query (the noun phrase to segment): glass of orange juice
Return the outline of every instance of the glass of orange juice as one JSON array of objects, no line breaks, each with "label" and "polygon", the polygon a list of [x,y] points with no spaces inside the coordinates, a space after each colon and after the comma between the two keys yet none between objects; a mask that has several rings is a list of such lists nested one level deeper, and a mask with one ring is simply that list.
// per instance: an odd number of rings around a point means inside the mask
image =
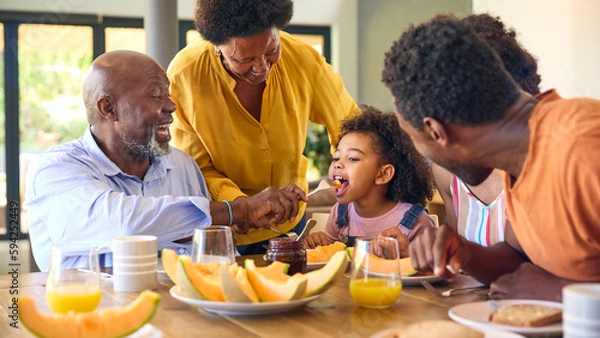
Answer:
[{"label": "glass of orange juice", "polygon": [[51,260],[46,287],[46,297],[47,303],[51,310],[56,313],[65,313],[70,311],[79,312],[87,312],[92,311],[98,306],[101,297],[100,278],[99,266],[97,261],[94,262],[90,260],[89,272],[81,272],[74,269],[62,269],[61,264],[65,257],[64,252],[59,248],[53,247],[51,255]]},{"label": "glass of orange juice", "polygon": [[402,289],[402,285],[400,263],[400,256],[398,244],[394,238],[379,236],[376,237],[357,238],[355,242],[355,246],[351,272],[350,291],[352,298],[361,306],[369,308],[386,308],[392,306],[400,296]]}]

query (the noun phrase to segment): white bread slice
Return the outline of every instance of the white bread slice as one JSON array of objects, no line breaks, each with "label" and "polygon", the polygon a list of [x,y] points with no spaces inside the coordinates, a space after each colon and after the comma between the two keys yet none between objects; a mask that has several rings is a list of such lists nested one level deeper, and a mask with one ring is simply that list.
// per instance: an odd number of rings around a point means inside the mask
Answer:
[{"label": "white bread slice", "polygon": [[559,308],[542,305],[532,304],[517,304],[515,305],[509,305],[501,307],[490,314],[490,321],[500,324],[523,327],[537,327],[546,325],[561,321],[562,319],[562,310]]},{"label": "white bread slice", "polygon": [[449,320],[425,320],[398,327],[383,338],[420,338],[424,337],[431,338],[483,338],[484,334],[481,332]]}]

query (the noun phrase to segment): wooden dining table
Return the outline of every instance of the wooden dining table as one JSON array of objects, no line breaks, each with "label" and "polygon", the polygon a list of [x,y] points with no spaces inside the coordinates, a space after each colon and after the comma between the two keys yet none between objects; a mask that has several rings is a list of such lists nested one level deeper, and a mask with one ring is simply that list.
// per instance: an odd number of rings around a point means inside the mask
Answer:
[{"label": "wooden dining table", "polygon": [[[319,298],[301,307],[285,312],[260,315],[231,315],[210,313],[202,309],[188,305],[172,297],[168,290],[174,285],[165,275],[159,274],[158,286],[156,290],[161,296],[157,311],[150,323],[154,332],[160,331],[163,337],[367,337],[378,332],[405,324],[428,319],[448,319],[448,309],[459,304],[487,300],[487,288],[462,291],[447,297],[440,297],[419,285],[404,285],[401,296],[392,307],[381,309],[370,309],[359,306],[352,299],[349,290],[349,277],[343,275]],[[19,274],[16,279],[9,274],[0,276],[0,337],[29,337],[28,333],[14,317],[14,297],[21,295],[33,296],[40,311],[50,312],[45,300],[45,286],[47,273],[36,272]],[[112,278],[104,276],[101,280],[102,288],[102,296],[99,308],[126,305],[136,298],[139,292],[118,292],[114,291]],[[476,285],[480,283],[468,276],[458,274],[453,282],[442,281],[434,285],[441,291],[451,288]],[[238,263],[243,264],[245,259],[253,259],[257,266],[264,266],[265,262],[260,255],[237,257]],[[86,273],[74,270],[73,273]]]}]

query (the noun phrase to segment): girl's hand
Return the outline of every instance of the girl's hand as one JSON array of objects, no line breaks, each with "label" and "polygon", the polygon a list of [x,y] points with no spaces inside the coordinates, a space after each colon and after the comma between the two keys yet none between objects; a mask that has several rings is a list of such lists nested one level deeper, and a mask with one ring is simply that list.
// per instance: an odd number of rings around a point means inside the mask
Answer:
[{"label": "girl's hand", "polygon": [[318,246],[325,246],[331,244],[328,240],[324,232],[320,231],[318,232],[312,233],[305,238],[303,242],[307,248],[312,249],[316,248]]},{"label": "girl's hand", "polygon": [[379,235],[389,237],[395,238],[398,243],[400,252],[400,258],[409,257],[409,245],[410,243],[404,234],[396,227],[391,227],[381,232]]}]

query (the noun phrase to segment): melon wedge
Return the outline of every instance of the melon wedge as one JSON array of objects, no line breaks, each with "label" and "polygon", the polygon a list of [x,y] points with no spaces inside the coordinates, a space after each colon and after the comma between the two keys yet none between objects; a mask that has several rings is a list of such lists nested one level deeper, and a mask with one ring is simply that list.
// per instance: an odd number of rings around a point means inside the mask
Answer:
[{"label": "melon wedge", "polygon": [[245,266],[250,282],[254,289],[259,299],[264,302],[271,302],[288,301],[298,299],[302,297],[306,289],[307,283],[307,277],[299,273],[291,277],[280,271],[276,271],[264,270],[269,267],[257,268],[253,260],[247,259],[245,262]]},{"label": "melon wedge", "polygon": [[266,274],[281,272],[282,273],[287,274],[290,265],[287,263],[279,261],[275,261],[270,264],[264,267],[257,267],[256,269]]},{"label": "melon wedge", "polygon": [[72,312],[61,314],[50,314],[40,313],[36,307],[33,299],[25,295],[19,297],[19,316],[22,323],[29,331],[40,337],[54,338],[71,337],[101,338],[110,337],[121,337],[131,334],[150,321],[156,311],[160,296],[153,291],[145,290],[135,300],[125,307],[100,309],[95,311],[78,313]]},{"label": "melon wedge", "polygon": [[381,258],[370,253],[368,253],[368,263],[366,267],[363,267],[367,270],[371,272],[383,274],[392,274],[396,272],[399,267],[400,269],[401,276],[407,277],[412,275],[417,272],[415,268],[412,265],[409,257],[404,258],[400,259],[387,259]]},{"label": "melon wedge", "polygon": [[326,265],[319,269],[305,274],[307,278],[307,285],[303,297],[307,297],[324,292],[331,286],[338,277],[344,273],[348,265],[348,256],[345,250],[335,252]]},{"label": "melon wedge", "polygon": [[221,265],[221,273],[220,271],[223,293],[226,302],[259,302],[258,296],[250,283],[245,269],[236,265],[234,269],[225,265]]},{"label": "melon wedge", "polygon": [[178,285],[183,295],[189,298],[202,299],[221,302],[225,301],[221,281],[220,270],[216,270],[216,272],[212,274],[206,273],[197,268],[197,264],[193,263],[190,256],[185,255],[181,255],[178,260],[176,276]]},{"label": "melon wedge", "polygon": [[318,246],[313,250],[307,251],[307,262],[327,262],[336,252],[347,249],[347,246],[343,243],[337,241],[329,245],[323,246]]},{"label": "melon wedge", "polygon": [[165,248],[161,252],[161,258],[164,269],[170,279],[175,283],[177,283],[177,275],[176,277],[178,256],[176,252],[173,249]]},{"label": "melon wedge", "polygon": [[417,273],[417,270],[413,267],[409,256],[400,260],[401,270],[401,274],[403,277],[407,277],[413,275]]}]

